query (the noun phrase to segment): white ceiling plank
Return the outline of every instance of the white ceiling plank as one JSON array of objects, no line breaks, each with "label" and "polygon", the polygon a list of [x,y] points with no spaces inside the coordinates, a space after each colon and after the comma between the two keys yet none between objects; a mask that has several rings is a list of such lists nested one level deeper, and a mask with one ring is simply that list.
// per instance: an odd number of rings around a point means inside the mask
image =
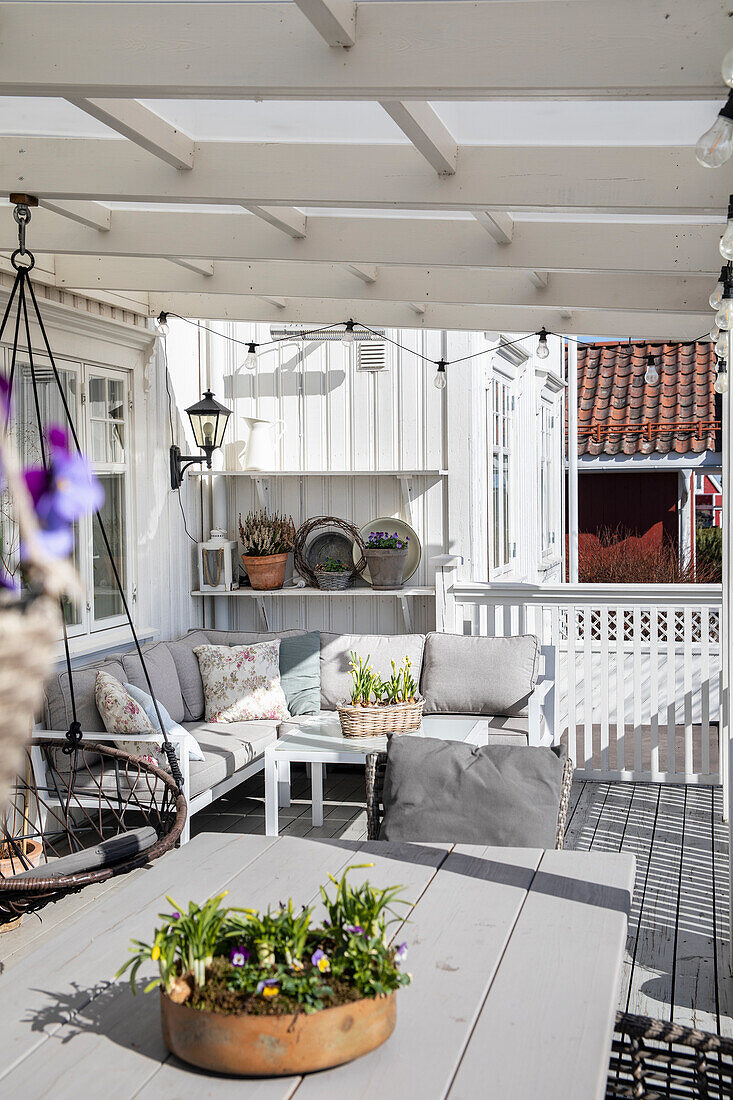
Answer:
[{"label": "white ceiling plank", "polygon": [[378,269],[376,265],[368,265],[348,263],[344,265],[351,274],[355,276],[367,285],[373,284],[377,280]]},{"label": "white ceiling plank", "polygon": [[[413,327],[429,329],[457,329],[480,331],[536,332],[544,324],[549,331],[585,335],[590,331],[598,336],[674,341],[696,339],[709,323],[709,310],[699,314],[682,314],[675,312],[630,312],[601,310],[578,313],[573,321],[562,320],[558,308],[443,304],[426,304],[425,313],[415,318]],[[378,301],[369,302],[323,299],[289,299],[285,307],[268,306],[256,297],[197,294],[151,294],[150,299],[151,314],[155,315],[164,310],[195,318],[229,320],[294,322],[310,324],[332,324],[350,315],[355,321],[371,326],[409,327],[410,312],[400,303]]]},{"label": "white ceiling plank", "polygon": [[351,0],[295,0],[295,4],[311,23],[329,46],[349,48],[354,45],[356,32],[356,4]]},{"label": "white ceiling plank", "polygon": [[190,170],[193,166],[194,144],[191,138],[176,129],[142,104],[134,100],[68,98],[77,107],[119,133],[139,147],[178,170]]},{"label": "white ceiling plank", "polygon": [[[422,268],[415,266],[387,266],[381,269],[377,282],[357,284],[339,265],[296,262],[254,263],[219,261],[205,288],[207,295],[256,295],[263,298],[324,298],[357,301],[401,301],[421,312],[431,303],[518,306],[564,309],[570,301],[576,310],[656,310],[700,313],[706,309],[711,280],[705,276],[665,276],[651,279],[645,274],[619,273],[595,274],[556,273],[543,290],[532,287],[524,272],[511,270],[483,271],[467,268]],[[59,286],[184,293],[201,291],[200,277],[184,270],[172,270],[166,260],[55,256],[56,281]]]},{"label": "white ceiling plank", "polygon": [[[96,233],[39,209],[34,215],[29,242],[37,251],[97,256],[196,257],[208,260],[291,261],[388,265],[393,264],[507,270],[590,271],[667,273],[671,274],[706,273],[711,277],[718,275],[720,224],[698,225],[578,222],[517,221],[511,248],[494,245],[472,220],[393,218],[311,218],[309,236],[301,242],[273,232],[266,224],[242,214],[199,213],[171,211],[115,210],[110,233]],[[0,217],[0,248],[11,252],[17,243],[13,220]]]},{"label": "white ceiling plank", "polygon": [[569,97],[580,98],[721,98],[720,59],[731,33],[727,6],[719,1],[695,5],[686,0],[583,0],[561,3],[544,0],[517,0],[511,3],[433,2],[362,3],[358,13],[358,46],[347,53],[313,49],[313,32],[294,3],[146,3],[133,6],[107,3],[34,3],[32,49],[28,49],[28,5],[7,3],[0,4],[0,94],[97,99],[123,97],[150,100],[170,98],[418,99],[529,98]]},{"label": "white ceiling plank", "polygon": [[[427,172],[409,145],[346,145],[297,143],[197,142],[195,171],[174,173],[132,143],[100,138],[0,137],[0,191],[29,190],[50,198],[172,203],[275,206],[446,210],[513,210],[559,209],[701,215],[726,211],[730,184],[729,174],[702,169],[690,148],[656,146],[596,147],[461,146],[459,173],[449,177]],[[544,6],[555,7],[551,0],[541,0]]]},{"label": "white ceiling plank", "polygon": [[416,102],[404,103],[397,101],[384,101],[380,104],[397,125],[409,139],[419,153],[423,156],[439,175],[450,175],[455,174],[458,150],[456,142],[431,105],[426,102]]},{"label": "white ceiling plank", "polygon": [[214,272],[214,266],[213,262],[209,262],[199,259],[179,257],[170,258],[169,262],[174,264],[197,275],[204,276],[208,278],[213,276]]},{"label": "white ceiling plank", "polygon": [[70,202],[40,198],[39,202],[42,207],[52,212],[90,228],[105,232],[111,228],[111,213],[110,209],[98,203],[85,201],[77,202]]},{"label": "white ceiling plank", "polygon": [[252,205],[242,207],[294,239],[304,239],[307,234],[307,218],[299,211],[282,207],[265,207]]},{"label": "white ceiling plank", "polygon": [[510,244],[513,238],[514,226],[514,221],[508,213],[500,211],[474,211],[474,217],[489,234],[497,244]]},{"label": "white ceiling plank", "polygon": [[549,276],[548,271],[539,271],[533,270],[528,273],[528,278],[531,284],[536,288],[540,290],[544,289],[548,286]]}]

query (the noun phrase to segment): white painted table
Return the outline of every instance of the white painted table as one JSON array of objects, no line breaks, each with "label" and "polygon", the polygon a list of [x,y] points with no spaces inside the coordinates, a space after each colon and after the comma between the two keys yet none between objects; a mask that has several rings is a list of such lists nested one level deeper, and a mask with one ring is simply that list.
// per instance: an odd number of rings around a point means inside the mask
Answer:
[{"label": "white painted table", "polygon": [[[387,737],[347,738],[342,735],[338,714],[330,717],[306,724],[302,728],[280,738],[265,750],[265,831],[268,836],[278,836],[278,806],[288,806],[290,802],[290,764],[296,762],[307,763],[311,774],[312,824],[316,827],[323,826],[323,785],[324,765],[331,763],[364,763],[368,753],[386,750]],[[424,736],[473,744],[488,743],[488,726],[487,721],[468,716],[432,715],[423,718],[420,729],[414,733],[400,736]]]},{"label": "white painted table", "polygon": [[[240,1100],[325,1100],[353,1096],[365,1100],[477,1100],[602,1100],[604,1089],[634,870],[633,856],[607,853],[459,847],[454,848],[206,833],[130,877],[68,898],[1,939],[4,969],[0,986],[0,1091],[3,1096],[65,1100],[102,1096],[107,1100],[214,1100],[236,1096]],[[352,872],[381,886],[403,883],[403,895],[413,906],[405,926],[394,925],[395,935],[408,943],[413,984],[398,993],[398,1023],[393,1037],[380,1049],[351,1064],[304,1078],[241,1080],[203,1075],[169,1056],[162,1041],[157,994],[132,996],[127,981],[112,979],[132,937],[148,939],[169,892],[180,905],[228,889],[230,904],[262,908],[292,896],[296,904],[319,904],[318,887],[349,864],[369,861],[373,867]]]}]

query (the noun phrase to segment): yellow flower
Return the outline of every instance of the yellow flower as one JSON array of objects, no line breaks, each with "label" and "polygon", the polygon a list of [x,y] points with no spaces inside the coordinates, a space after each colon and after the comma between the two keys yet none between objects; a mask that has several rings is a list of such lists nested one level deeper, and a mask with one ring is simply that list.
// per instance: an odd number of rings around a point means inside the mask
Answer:
[{"label": "yellow flower", "polygon": [[156,943],[153,948],[151,954],[151,959],[156,962],[160,957],[161,953],[160,946]]},{"label": "yellow flower", "polygon": [[278,988],[273,985],[269,986],[265,986],[263,990],[263,996],[267,998],[273,998],[277,996],[279,992]]},{"label": "yellow flower", "polygon": [[320,972],[323,973],[329,970],[330,966],[329,962],[327,958],[321,958],[318,962],[317,966]]}]

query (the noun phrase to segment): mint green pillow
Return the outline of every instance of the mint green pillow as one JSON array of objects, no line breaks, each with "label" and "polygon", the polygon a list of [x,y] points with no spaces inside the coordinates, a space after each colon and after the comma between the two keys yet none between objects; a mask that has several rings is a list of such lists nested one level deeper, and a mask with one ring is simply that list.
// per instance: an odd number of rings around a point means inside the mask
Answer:
[{"label": "mint green pillow", "polygon": [[280,639],[279,662],[281,684],[291,716],[320,713],[321,680],[320,669],[320,632],[316,631],[300,635]]}]

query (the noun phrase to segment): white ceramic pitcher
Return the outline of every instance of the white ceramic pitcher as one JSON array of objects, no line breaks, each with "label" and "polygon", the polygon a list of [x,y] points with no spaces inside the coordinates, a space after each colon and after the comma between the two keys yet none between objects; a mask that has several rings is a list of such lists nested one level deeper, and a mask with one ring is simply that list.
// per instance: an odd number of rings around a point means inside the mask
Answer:
[{"label": "white ceramic pitcher", "polygon": [[242,416],[241,419],[248,429],[248,436],[246,442],[239,453],[239,463],[241,468],[245,470],[275,470],[279,467],[277,447],[285,431],[286,426],[285,421],[281,419],[273,421],[252,417]]}]

